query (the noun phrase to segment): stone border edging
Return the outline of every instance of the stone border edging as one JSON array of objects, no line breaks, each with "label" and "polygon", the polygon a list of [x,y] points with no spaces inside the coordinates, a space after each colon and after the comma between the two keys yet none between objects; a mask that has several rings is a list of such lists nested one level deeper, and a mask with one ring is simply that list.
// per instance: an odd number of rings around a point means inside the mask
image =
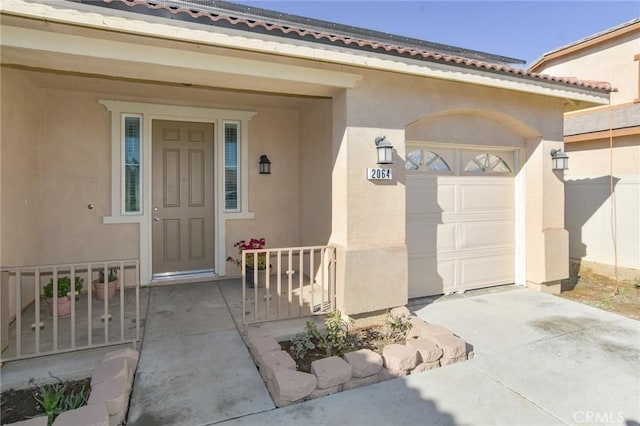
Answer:
[{"label": "stone border edging", "polygon": [[[107,353],[96,365],[91,376],[91,391],[86,405],[78,409],[66,411],[60,414],[53,423],[53,426],[116,426],[124,423],[128,408],[130,395],[132,390],[133,381],[139,358],[139,352],[129,348],[124,348]],[[47,417],[43,416],[28,420],[14,423],[9,426],[47,426]]]},{"label": "stone border edging", "polygon": [[245,341],[276,406],[283,407],[306,400],[322,397],[335,393],[445,366],[472,359],[474,355],[470,345],[447,329],[441,326],[427,323],[411,313],[405,306],[391,309],[390,314],[395,317],[406,317],[413,326],[407,334],[407,340],[405,345],[395,343],[384,347],[381,355],[369,349],[362,349],[344,354],[344,357],[334,356],[314,361],[311,366],[311,373],[300,372],[296,370],[296,362],[280,345],[264,326],[256,325],[246,327]]}]

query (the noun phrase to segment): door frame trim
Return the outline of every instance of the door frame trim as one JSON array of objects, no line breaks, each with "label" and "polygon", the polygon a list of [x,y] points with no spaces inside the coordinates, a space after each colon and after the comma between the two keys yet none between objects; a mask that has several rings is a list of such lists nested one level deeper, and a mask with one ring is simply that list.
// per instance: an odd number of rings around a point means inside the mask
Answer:
[{"label": "door frame trim", "polygon": [[[244,111],[182,106],[167,104],[156,104],[107,100],[98,100],[111,114],[111,143],[112,159],[111,182],[112,197],[111,216],[103,217],[103,223],[110,224],[139,223],[140,277],[141,286],[152,283],[152,192],[152,120],[160,120],[210,123],[214,125],[214,228],[215,235],[214,248],[215,254],[213,267],[216,276],[223,276],[226,272],[226,220],[253,219],[256,215],[248,209],[248,121],[257,114],[253,111]],[[138,215],[122,215],[120,206],[121,166],[121,145],[120,118],[122,113],[132,113],[141,114],[143,118],[142,145],[142,213]],[[241,153],[241,212],[224,213],[224,193],[222,175],[224,167],[222,152],[223,128],[222,123],[226,120],[240,121],[241,133],[240,147]],[[175,278],[176,282],[184,280],[185,275]]]},{"label": "door frame trim", "polygon": [[526,278],[527,274],[526,263],[526,224],[525,169],[524,165],[525,153],[525,147],[511,146],[505,145],[501,146],[470,144],[447,143],[413,140],[405,140],[405,146],[407,153],[410,147],[427,147],[457,149],[489,150],[510,152],[514,152],[514,168],[512,176],[514,180],[514,220],[515,224],[514,235],[515,239],[514,252],[514,283],[519,286],[527,286]]}]

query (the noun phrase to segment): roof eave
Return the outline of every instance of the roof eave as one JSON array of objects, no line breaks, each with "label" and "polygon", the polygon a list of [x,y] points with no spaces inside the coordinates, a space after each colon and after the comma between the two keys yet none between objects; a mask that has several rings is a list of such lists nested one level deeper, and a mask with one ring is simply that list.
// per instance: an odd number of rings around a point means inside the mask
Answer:
[{"label": "roof eave", "polygon": [[186,22],[177,22],[154,16],[140,15],[139,19],[131,19],[131,13],[73,3],[73,8],[61,8],[49,4],[31,3],[21,0],[3,0],[0,10],[4,13],[31,18],[120,32],[213,45],[223,47],[339,64],[448,80],[565,99],[581,107],[607,104],[609,96],[607,91],[547,80],[538,77],[518,75],[461,64],[455,64],[434,60],[417,59],[406,55],[391,55],[375,50],[366,51],[332,45],[321,45],[305,40],[285,39],[273,35],[249,33],[237,29],[216,27],[216,32],[204,30],[202,25]]}]

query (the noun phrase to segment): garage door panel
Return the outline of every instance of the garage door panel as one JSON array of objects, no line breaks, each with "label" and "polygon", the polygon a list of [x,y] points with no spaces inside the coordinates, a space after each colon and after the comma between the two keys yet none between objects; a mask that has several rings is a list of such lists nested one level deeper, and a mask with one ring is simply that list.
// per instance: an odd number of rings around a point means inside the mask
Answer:
[{"label": "garage door panel", "polygon": [[480,285],[483,286],[497,285],[512,282],[514,271],[514,258],[513,254],[502,254],[504,255],[486,256],[472,258],[460,259],[460,279],[459,288],[463,289],[476,288]]},{"label": "garage door panel", "polygon": [[504,246],[513,247],[514,243],[514,227],[515,225],[513,221],[477,221],[473,222],[465,222],[460,224],[460,249],[485,248],[499,247]]},{"label": "garage door panel", "polygon": [[448,212],[455,212],[456,188],[455,184],[439,183],[443,179],[441,177],[439,181],[436,177],[430,177],[427,179],[417,179],[412,176],[407,178],[407,187],[406,191],[407,207],[407,214],[425,214]]},{"label": "garage door panel", "polygon": [[[512,211],[514,203],[514,187],[510,178],[498,178],[508,182],[503,183],[488,183],[472,184],[466,183],[460,185],[460,213],[480,211],[503,211],[505,210]],[[482,176],[475,179],[492,179]]]},{"label": "garage door panel", "polygon": [[456,227],[455,223],[441,224],[433,220],[414,220],[411,227],[412,231],[406,235],[407,248],[409,252],[434,254],[440,251],[452,251],[456,249]]},{"label": "garage door panel", "polygon": [[450,290],[455,284],[456,260],[441,261],[437,261],[435,256],[418,256],[409,258],[409,297],[411,298],[428,296],[442,294]]}]

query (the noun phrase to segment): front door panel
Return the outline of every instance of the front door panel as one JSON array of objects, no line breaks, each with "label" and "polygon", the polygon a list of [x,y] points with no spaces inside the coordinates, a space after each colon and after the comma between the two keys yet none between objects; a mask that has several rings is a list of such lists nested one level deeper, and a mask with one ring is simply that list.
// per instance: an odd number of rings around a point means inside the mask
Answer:
[{"label": "front door panel", "polygon": [[209,123],[195,123],[153,120],[152,177],[153,181],[152,196],[153,221],[152,230],[153,276],[162,276],[171,274],[205,272],[213,271],[214,261],[214,213],[213,148],[214,126]]}]

